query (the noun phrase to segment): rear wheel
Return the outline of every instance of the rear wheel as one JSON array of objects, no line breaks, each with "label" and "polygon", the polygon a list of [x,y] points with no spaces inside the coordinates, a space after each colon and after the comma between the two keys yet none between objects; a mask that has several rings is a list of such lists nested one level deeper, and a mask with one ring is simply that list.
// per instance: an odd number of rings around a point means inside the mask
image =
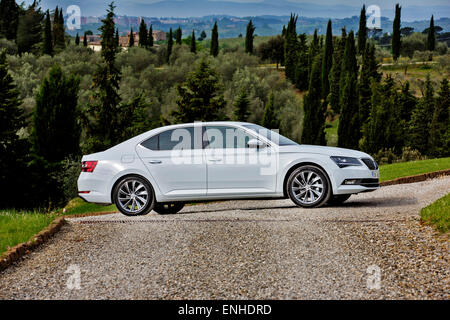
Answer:
[{"label": "rear wheel", "polygon": [[296,169],[291,173],[287,182],[287,188],[288,194],[291,199],[296,205],[309,208],[314,207],[319,207],[326,203],[330,197],[330,185],[327,177],[324,171],[317,167],[310,165],[306,165]]},{"label": "rear wheel", "polygon": [[184,207],[184,203],[178,202],[174,202],[176,203],[156,203],[153,209],[153,210],[159,214],[174,214],[178,212]]},{"label": "rear wheel", "polygon": [[351,194],[345,194],[343,195],[335,195],[331,196],[327,203],[331,205],[336,205],[341,204],[350,198]]},{"label": "rear wheel", "polygon": [[153,190],[150,185],[145,179],[135,176],[130,176],[122,179],[116,186],[113,193],[114,203],[121,213],[128,216],[135,216],[148,214],[152,209],[154,205],[154,195]]}]

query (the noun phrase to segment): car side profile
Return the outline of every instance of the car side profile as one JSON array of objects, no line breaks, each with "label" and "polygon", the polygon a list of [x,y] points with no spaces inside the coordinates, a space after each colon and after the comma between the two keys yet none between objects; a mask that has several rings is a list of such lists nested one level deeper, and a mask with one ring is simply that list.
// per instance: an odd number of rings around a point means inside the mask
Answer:
[{"label": "car side profile", "polygon": [[78,193],[85,201],[103,204],[114,203],[123,214],[130,216],[144,215],[153,210],[160,214],[176,213],[181,210],[186,202],[217,200],[245,199],[290,198],[296,205],[307,208],[318,207],[328,203],[343,203],[353,194],[377,190],[379,186],[379,173],[377,163],[368,154],[358,151],[340,148],[297,144],[276,132],[252,123],[224,122],[199,122],[168,126],[154,129],[123,142],[105,151],[82,156],[82,171],[78,180]]}]

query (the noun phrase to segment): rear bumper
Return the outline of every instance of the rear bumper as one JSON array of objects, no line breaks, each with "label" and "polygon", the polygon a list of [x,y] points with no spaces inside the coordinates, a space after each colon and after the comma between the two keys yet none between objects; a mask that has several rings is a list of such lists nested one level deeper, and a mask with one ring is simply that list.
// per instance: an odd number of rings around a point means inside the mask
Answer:
[{"label": "rear bumper", "polygon": [[111,195],[108,188],[110,180],[103,175],[99,175],[95,173],[82,172],[79,177],[77,182],[78,188],[78,195],[83,199],[88,202],[98,203],[103,204],[111,204]]}]

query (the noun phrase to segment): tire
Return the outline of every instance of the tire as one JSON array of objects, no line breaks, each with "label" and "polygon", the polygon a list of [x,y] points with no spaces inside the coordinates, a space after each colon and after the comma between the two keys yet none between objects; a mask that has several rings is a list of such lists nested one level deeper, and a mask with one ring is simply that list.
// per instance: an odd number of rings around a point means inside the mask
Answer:
[{"label": "tire", "polygon": [[327,203],[331,195],[331,188],[330,183],[326,174],[323,170],[315,166],[310,165],[306,165],[295,169],[290,175],[286,187],[287,192],[291,200],[298,206],[308,208],[319,207]]},{"label": "tire", "polygon": [[327,203],[330,205],[337,205],[341,204],[350,198],[351,194],[345,194],[343,195],[335,195],[331,196]]},{"label": "tire", "polygon": [[154,192],[152,186],[144,179],[138,176],[128,176],[119,181],[116,186],[113,193],[113,199],[114,203],[121,213],[127,216],[136,216],[148,214],[153,209],[155,202]]},{"label": "tire", "polygon": [[184,207],[184,203],[178,202],[174,202],[176,203],[156,203],[153,209],[153,210],[159,214],[163,215],[166,214],[174,214],[178,212]]}]

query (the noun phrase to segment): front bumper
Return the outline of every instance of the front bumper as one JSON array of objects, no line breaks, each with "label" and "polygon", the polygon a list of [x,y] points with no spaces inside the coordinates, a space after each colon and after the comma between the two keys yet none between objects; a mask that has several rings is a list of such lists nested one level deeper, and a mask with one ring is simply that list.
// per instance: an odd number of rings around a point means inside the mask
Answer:
[{"label": "front bumper", "polygon": [[[379,183],[379,169],[371,170],[364,166],[357,167],[352,167],[338,168],[333,171],[333,175],[335,184],[333,187],[333,195],[350,194],[355,194],[357,193],[374,191],[380,188]],[[349,181],[355,181],[351,184],[348,184]]]}]

